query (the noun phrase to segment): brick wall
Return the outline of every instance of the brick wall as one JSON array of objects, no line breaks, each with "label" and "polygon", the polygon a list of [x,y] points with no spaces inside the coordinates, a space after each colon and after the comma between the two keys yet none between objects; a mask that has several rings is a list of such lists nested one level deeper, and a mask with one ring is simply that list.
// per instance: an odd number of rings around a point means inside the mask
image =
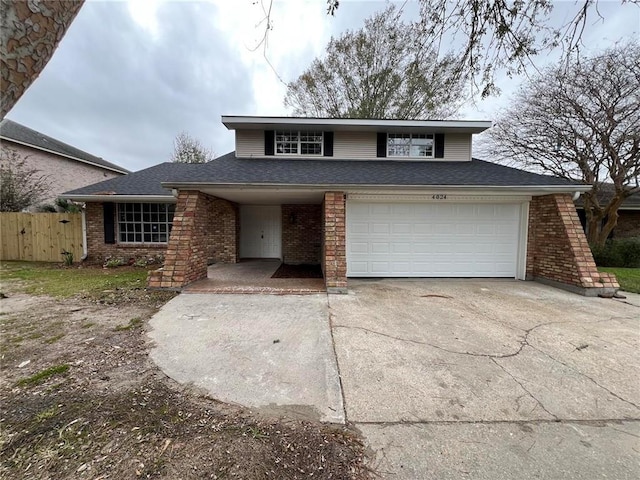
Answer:
[{"label": "brick wall", "polygon": [[322,235],[321,213],[322,209],[321,205],[282,205],[282,250],[284,263],[291,264],[319,264]]},{"label": "brick wall", "polygon": [[[86,211],[87,245],[88,261],[99,263],[103,263],[107,258],[112,257],[121,258],[126,261],[132,258],[159,256],[163,257],[167,248],[167,244],[105,244],[104,239],[103,203],[93,202],[86,204]],[[113,213],[115,218],[116,212]]]},{"label": "brick wall", "polygon": [[8,140],[3,140],[1,148],[15,150],[24,161],[27,168],[38,170],[39,174],[47,176],[47,182],[49,187],[40,203],[45,204],[52,204],[58,196],[68,191],[120,176],[123,174],[74,160],[62,156],[14,143]]},{"label": "brick wall", "polygon": [[346,291],[347,284],[346,271],[346,210],[345,205],[346,195],[342,192],[325,192],[322,214],[323,227],[322,232],[322,264],[326,287],[328,291],[341,292]]},{"label": "brick wall", "polygon": [[239,232],[239,210],[238,205],[222,199],[211,197],[211,203],[208,213],[208,220],[209,228],[208,243],[209,253],[208,255],[209,263],[236,263],[238,258]]},{"label": "brick wall", "polygon": [[237,262],[237,245],[238,223],[237,206],[229,202],[195,191],[184,190],[179,192],[171,234],[163,268],[150,273],[148,283],[149,288],[163,288],[178,289],[197,280],[207,277],[207,267],[212,259],[219,262],[232,263]]},{"label": "brick wall", "polygon": [[616,227],[615,226],[613,238],[628,238],[635,237],[640,238],[640,211],[619,210],[618,213],[619,216]]},{"label": "brick wall", "polygon": [[598,272],[572,200],[569,194],[558,194],[534,197],[530,203],[527,257],[527,278],[547,280],[556,283],[569,286],[588,294],[584,289],[616,289],[618,285],[614,275]]}]

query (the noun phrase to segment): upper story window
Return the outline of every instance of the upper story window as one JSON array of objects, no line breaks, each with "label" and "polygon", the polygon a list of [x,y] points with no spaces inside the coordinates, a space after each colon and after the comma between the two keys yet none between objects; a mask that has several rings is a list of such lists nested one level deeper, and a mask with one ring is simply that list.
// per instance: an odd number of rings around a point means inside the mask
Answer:
[{"label": "upper story window", "polygon": [[387,136],[387,157],[403,157],[426,158],[434,158],[434,134],[409,134],[389,133]]},{"label": "upper story window", "polygon": [[120,203],[118,206],[118,223],[119,241],[125,243],[167,243],[171,229],[175,208],[175,204],[155,203]]},{"label": "upper story window", "polygon": [[323,155],[323,132],[309,131],[283,130],[275,131],[275,155]]}]

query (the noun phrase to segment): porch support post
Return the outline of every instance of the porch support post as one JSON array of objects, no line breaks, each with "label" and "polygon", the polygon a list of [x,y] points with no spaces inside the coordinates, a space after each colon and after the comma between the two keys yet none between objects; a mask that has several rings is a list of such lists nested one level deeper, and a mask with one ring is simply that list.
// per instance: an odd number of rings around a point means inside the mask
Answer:
[{"label": "porch support post", "polygon": [[595,263],[570,194],[556,194],[532,197],[529,210],[529,230],[527,252],[527,279],[532,279],[587,296],[612,295],[618,290],[619,285],[614,274],[599,272]]},{"label": "porch support post", "polygon": [[329,293],[347,293],[346,260],[346,194],[343,192],[325,192],[323,208],[323,238],[322,261],[323,270],[326,288]]},{"label": "porch support post", "polygon": [[181,190],[178,195],[171,233],[165,257],[164,267],[150,273],[148,280],[148,287],[177,290],[194,281],[207,277],[208,254],[209,214],[213,202],[213,198],[199,191]]}]

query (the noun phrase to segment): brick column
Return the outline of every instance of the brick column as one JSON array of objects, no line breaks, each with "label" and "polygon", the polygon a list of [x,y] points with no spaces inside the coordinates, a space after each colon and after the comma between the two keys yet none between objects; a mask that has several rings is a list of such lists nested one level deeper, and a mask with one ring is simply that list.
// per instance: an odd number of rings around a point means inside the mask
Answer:
[{"label": "brick column", "polygon": [[165,257],[164,268],[150,273],[147,285],[151,288],[157,288],[178,289],[194,281],[207,277],[207,271],[209,252],[210,214],[214,198],[198,191],[183,190],[179,192],[174,216],[172,229]]},{"label": "brick column", "polygon": [[589,296],[616,292],[619,287],[614,274],[599,273],[571,197],[568,193],[535,197],[530,202],[527,262],[527,279],[534,279]]},{"label": "brick column", "polygon": [[347,293],[346,264],[346,195],[342,192],[326,192],[323,207],[323,242],[322,263],[325,280],[325,284],[329,293]]}]

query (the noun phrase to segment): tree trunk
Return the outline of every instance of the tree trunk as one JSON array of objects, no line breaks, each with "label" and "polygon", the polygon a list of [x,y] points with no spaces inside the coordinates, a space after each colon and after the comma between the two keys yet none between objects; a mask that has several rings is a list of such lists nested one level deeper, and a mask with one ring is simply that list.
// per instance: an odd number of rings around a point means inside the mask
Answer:
[{"label": "tree trunk", "polygon": [[83,4],[85,0],[0,0],[1,13],[0,56],[1,91],[0,102],[0,120],[2,120],[45,67],[72,22]]},{"label": "tree trunk", "polygon": [[618,209],[626,197],[621,191],[617,191],[613,198],[610,201],[605,210],[605,215],[607,220],[601,230],[597,240],[597,245],[602,246],[604,245],[609,235],[617,224],[618,217]]}]

